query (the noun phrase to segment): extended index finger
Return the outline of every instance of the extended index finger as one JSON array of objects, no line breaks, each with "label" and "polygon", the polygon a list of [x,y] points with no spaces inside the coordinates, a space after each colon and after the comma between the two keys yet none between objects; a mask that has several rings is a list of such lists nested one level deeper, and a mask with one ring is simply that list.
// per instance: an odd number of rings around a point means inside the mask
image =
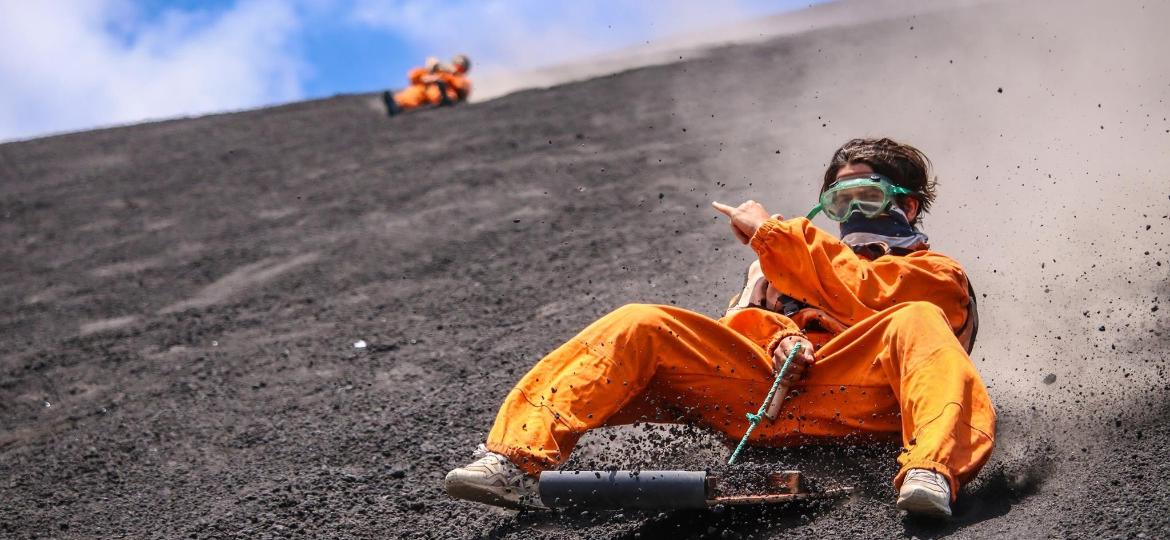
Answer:
[{"label": "extended index finger", "polygon": [[730,217],[735,208],[735,207],[730,206],[716,201],[712,201],[712,206],[718,211]]}]

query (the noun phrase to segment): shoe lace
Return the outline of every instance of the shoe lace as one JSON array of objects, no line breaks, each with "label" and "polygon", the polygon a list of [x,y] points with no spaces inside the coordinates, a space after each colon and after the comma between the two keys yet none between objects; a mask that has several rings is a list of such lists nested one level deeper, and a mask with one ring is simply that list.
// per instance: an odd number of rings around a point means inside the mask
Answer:
[{"label": "shoe lace", "polygon": [[505,481],[507,485],[516,489],[526,503],[542,507],[537,490],[538,481],[528,475],[504,456],[489,450],[484,443],[480,443],[473,452],[473,459],[480,459],[490,456],[494,457],[502,463],[504,470]]},{"label": "shoe lace", "polygon": [[949,492],[949,485],[943,476],[937,472],[925,469],[911,470],[908,478],[921,482],[926,483],[944,492]]},{"label": "shoe lace", "polygon": [[517,467],[505,456],[489,450],[482,442],[473,452],[473,458],[478,460],[490,456],[500,463],[507,482],[510,485],[518,487],[526,487],[527,475]]},{"label": "shoe lace", "polygon": [[487,448],[485,444],[480,443],[473,452],[473,459],[479,459],[484,457],[491,453]]}]

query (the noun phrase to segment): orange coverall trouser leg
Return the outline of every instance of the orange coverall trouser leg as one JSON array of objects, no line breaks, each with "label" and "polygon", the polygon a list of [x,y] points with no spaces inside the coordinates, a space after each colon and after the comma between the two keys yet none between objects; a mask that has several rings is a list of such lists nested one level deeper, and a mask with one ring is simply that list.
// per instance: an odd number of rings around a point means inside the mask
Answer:
[{"label": "orange coverall trouser leg", "polygon": [[440,103],[442,99],[439,89],[436,85],[415,84],[408,87],[394,94],[394,100],[402,109],[408,109],[426,105],[431,105]]},{"label": "orange coverall trouser leg", "polygon": [[[504,455],[531,474],[560,465],[584,432],[597,427],[641,421],[689,422],[707,426],[734,440],[742,436],[748,424],[744,414],[757,411],[773,380],[773,361],[761,344],[725,324],[694,312],[669,306],[627,305],[601,318],[536,364],[507,396],[487,440],[488,449]],[[926,468],[948,477],[955,495],[960,485],[972,479],[989,458],[994,442],[995,414],[986,390],[968,356],[952,333],[941,310],[925,301],[898,304],[866,319],[820,346],[809,374],[791,393],[775,422],[762,421],[748,442],[766,446],[792,446],[858,435],[902,440],[901,469],[893,483],[898,487],[908,468]]]}]

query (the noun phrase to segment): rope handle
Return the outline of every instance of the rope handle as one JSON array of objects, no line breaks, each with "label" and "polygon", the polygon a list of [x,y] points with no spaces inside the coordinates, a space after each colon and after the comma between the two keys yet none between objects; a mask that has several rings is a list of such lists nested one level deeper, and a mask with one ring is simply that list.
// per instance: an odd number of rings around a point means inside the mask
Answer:
[{"label": "rope handle", "polygon": [[749,426],[746,431],[743,437],[733,452],[728,461],[728,465],[732,465],[745,446],[751,433],[760,422],[773,399],[782,381],[795,357],[802,347],[801,343],[796,343],[787,356],[758,412],[754,414],[749,412],[746,416],[749,422]]}]

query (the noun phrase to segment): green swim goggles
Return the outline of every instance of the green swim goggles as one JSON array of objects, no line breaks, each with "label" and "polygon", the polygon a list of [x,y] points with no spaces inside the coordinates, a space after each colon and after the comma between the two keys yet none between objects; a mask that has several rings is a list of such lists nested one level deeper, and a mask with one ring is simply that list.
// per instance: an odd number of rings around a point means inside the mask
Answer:
[{"label": "green swim goggles", "polygon": [[820,194],[819,204],[812,209],[806,217],[811,220],[818,212],[823,212],[829,219],[839,222],[845,221],[855,212],[859,212],[867,218],[877,217],[888,209],[895,196],[914,194],[911,190],[895,185],[885,176],[874,173],[841,178]]}]

